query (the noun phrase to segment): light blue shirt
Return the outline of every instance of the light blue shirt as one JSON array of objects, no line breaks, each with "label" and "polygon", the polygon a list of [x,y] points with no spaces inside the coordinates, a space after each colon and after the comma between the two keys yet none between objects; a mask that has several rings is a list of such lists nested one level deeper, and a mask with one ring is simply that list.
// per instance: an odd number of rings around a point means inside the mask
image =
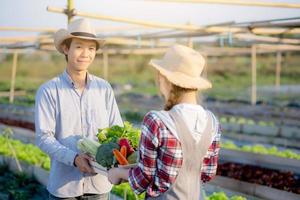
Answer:
[{"label": "light blue shirt", "polygon": [[73,197],[88,193],[100,194],[109,192],[112,187],[106,177],[99,174],[95,175],[81,173],[78,168],[73,165],[75,156],[79,151],[77,148],[77,142],[80,138],[85,137],[92,139],[97,140],[96,134],[99,128],[105,128],[114,125],[123,125],[122,121],[114,96],[113,90],[108,82],[93,75],[87,74],[87,84],[81,95],[76,88],[75,84],[65,70],[61,75],[43,84],[36,93],[35,113],[36,143],[40,148],[50,156],[51,162],[50,174],[47,189],[53,195],[59,197]]}]

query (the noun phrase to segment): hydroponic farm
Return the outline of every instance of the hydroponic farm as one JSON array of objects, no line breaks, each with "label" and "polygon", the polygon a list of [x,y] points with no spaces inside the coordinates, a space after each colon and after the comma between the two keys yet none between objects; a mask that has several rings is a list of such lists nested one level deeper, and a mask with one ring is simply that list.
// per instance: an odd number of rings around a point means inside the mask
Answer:
[{"label": "hydroponic farm", "polygon": [[[68,126],[77,126],[90,132],[98,121],[113,120],[118,117],[105,117],[108,109],[114,110],[112,104],[103,103],[114,97],[123,126],[111,125],[97,127],[91,136],[76,136],[74,162],[72,167],[77,168],[76,161],[78,155],[85,154],[91,157],[89,165],[94,171],[94,175],[108,177],[112,168],[118,168],[129,171],[129,178],[114,185],[107,193],[110,199],[148,199],[149,189],[137,194],[129,183],[132,169],[142,166],[143,153],[147,151],[143,146],[143,136],[148,130],[142,125],[149,113],[166,109],[165,96],[159,90],[161,82],[156,72],[149,65],[150,59],[161,59],[170,48],[176,44],[183,45],[201,54],[205,62],[201,76],[212,83],[212,88],[197,92],[197,101],[202,107],[215,115],[219,124],[220,141],[218,145],[219,151],[213,153],[216,169],[211,179],[199,185],[200,200],[300,200],[300,16],[300,3],[292,0],[284,1],[267,0],[255,1],[240,0],[184,1],[151,0],[145,1],[118,0],[106,1],[34,1],[4,0],[0,5],[0,200],[43,200],[49,198],[50,184],[56,157],[46,151],[40,143],[38,128],[39,89],[42,84],[58,76],[68,68],[68,51],[59,52],[57,44],[57,31],[61,28],[67,28],[74,20],[82,18],[87,19],[95,25],[96,37],[105,38],[105,45],[98,46],[87,72],[99,77],[107,82],[112,93],[99,100],[96,94],[90,100],[75,107],[69,102],[63,102],[67,108],[60,108],[63,97],[62,93],[57,95],[57,99],[49,98],[49,105],[56,105],[57,109],[43,119],[43,123],[51,123],[51,115],[63,120],[54,122],[53,138],[61,138],[60,145],[64,145],[66,137],[59,135],[58,130],[68,130]],[[90,101],[105,105],[99,113],[89,105]],[[84,100],[84,88],[79,95],[80,103]],[[78,112],[81,120],[75,121]],[[163,142],[156,146],[163,148]],[[152,180],[158,188],[159,183]],[[84,84],[88,84],[88,77]],[[146,165],[152,162],[147,160]]]}]

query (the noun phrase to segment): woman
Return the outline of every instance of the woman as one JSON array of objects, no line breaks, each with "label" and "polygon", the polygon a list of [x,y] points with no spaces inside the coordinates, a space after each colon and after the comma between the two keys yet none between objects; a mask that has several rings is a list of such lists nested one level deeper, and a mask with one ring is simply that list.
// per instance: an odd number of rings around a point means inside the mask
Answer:
[{"label": "woman", "polygon": [[180,45],[176,45],[169,48],[162,60],[151,60],[150,65],[154,67],[158,73],[158,85],[161,93],[165,100],[165,109],[162,111],[151,111],[145,115],[142,125],[142,131],[140,141],[138,166],[131,169],[112,168],[109,172],[108,179],[114,184],[118,184],[124,180],[128,180],[133,191],[138,194],[146,191],[146,199],[162,199],[199,200],[201,183],[209,181],[216,173],[218,155],[219,151],[220,133],[219,124],[217,120],[211,112],[206,110],[197,103],[197,91],[211,88],[211,83],[205,79],[201,77],[205,62],[204,58],[197,52],[190,48]]}]

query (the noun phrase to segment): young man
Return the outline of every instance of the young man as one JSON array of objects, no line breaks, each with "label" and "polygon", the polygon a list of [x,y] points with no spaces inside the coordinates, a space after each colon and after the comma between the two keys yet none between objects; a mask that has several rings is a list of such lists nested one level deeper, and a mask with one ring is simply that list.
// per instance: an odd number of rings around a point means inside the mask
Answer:
[{"label": "young man", "polygon": [[66,57],[67,63],[65,71],[60,75],[47,82],[40,87],[36,95],[35,114],[36,138],[36,144],[51,157],[51,166],[49,179],[47,189],[49,192],[49,199],[108,199],[108,195],[112,187],[106,177],[99,174],[95,174],[89,163],[92,158],[85,154],[80,153],[77,147],[77,141],[81,138],[85,137],[97,140],[96,134],[98,129],[108,127],[114,125],[123,125],[111,86],[107,81],[92,75],[88,73],[88,68],[93,61],[95,57],[97,49],[103,45],[104,40],[96,37],[95,32],[90,23],[84,19],[73,20],[69,25],[67,30],[62,28],[56,32],[54,36],[54,42],[56,49]]}]

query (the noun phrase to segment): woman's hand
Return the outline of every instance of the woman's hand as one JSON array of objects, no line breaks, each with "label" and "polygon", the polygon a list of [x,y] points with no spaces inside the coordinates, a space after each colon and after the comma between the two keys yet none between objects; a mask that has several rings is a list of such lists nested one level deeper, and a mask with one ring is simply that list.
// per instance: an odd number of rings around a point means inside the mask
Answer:
[{"label": "woman's hand", "polygon": [[128,174],[129,170],[128,169],[114,168],[113,168],[108,171],[108,179],[113,185],[117,185],[121,183],[123,181],[128,181]]}]

